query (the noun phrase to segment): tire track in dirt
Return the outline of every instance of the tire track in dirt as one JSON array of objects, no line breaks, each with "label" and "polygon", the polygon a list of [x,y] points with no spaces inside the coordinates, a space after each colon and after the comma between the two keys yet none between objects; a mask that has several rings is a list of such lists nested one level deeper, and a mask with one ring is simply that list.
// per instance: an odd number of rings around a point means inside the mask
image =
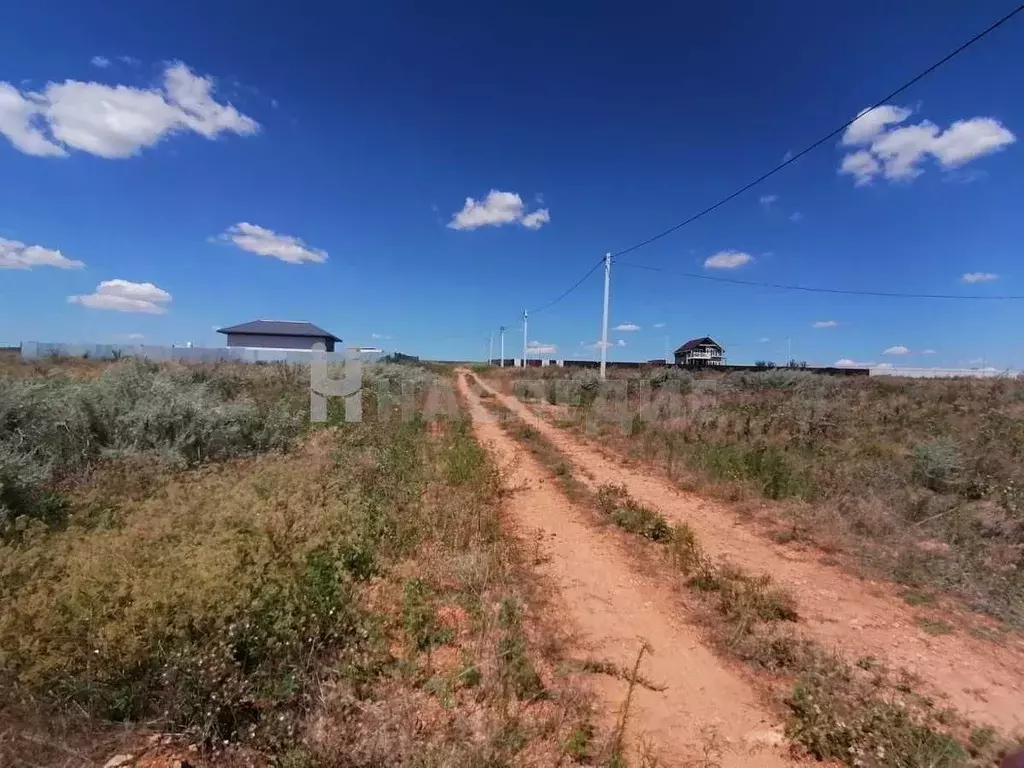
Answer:
[{"label": "tire track in dirt", "polygon": [[634,499],[661,512],[670,522],[688,521],[702,545],[712,556],[724,557],[752,573],[766,573],[795,596],[807,634],[827,647],[835,647],[852,660],[871,656],[894,669],[904,669],[924,682],[922,693],[933,695],[978,725],[990,725],[1009,735],[1024,733],[1024,644],[1017,633],[1001,644],[961,632],[931,636],[916,624],[915,612],[898,596],[893,584],[863,580],[816,560],[812,555],[778,545],[753,532],[725,505],[682,492],[663,479],[604,456],[600,451],[538,416],[516,398],[502,394],[475,377],[478,383],[559,449],[586,484],[592,488],[605,483],[624,484]]},{"label": "tire track in dirt", "polygon": [[[715,764],[726,768],[755,765],[768,767],[795,765],[781,743],[779,717],[765,709],[748,684],[701,643],[694,628],[681,621],[669,587],[642,575],[629,565],[630,558],[612,532],[599,530],[556,486],[552,475],[510,438],[467,385],[466,373],[458,373],[458,387],[468,401],[475,431],[482,444],[493,454],[515,492],[508,504],[508,513],[527,551],[537,551],[538,571],[558,589],[558,604],[580,643],[586,658],[610,662],[623,669],[632,669],[642,642],[649,642],[654,652],[644,656],[639,674],[665,689],[657,692],[638,685],[634,690],[626,734],[635,755],[644,740],[651,744],[661,766],[699,765],[709,739],[719,740],[723,753]],[[613,724],[626,694],[627,683],[604,675],[594,675],[592,680],[604,704],[608,723]]]}]

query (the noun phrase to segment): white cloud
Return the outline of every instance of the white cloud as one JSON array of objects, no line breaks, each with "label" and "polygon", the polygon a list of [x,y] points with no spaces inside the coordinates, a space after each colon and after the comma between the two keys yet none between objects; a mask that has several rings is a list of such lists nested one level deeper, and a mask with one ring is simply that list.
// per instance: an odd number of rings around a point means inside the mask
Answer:
[{"label": "white cloud", "polygon": [[794,157],[794,153],[791,151],[786,151],[782,158],[782,162],[785,163],[789,162]]},{"label": "white cloud", "polygon": [[707,258],[704,263],[705,268],[722,269],[730,269],[737,268],[752,261],[753,257],[746,253],[737,251],[725,250],[717,253]]},{"label": "white cloud", "polygon": [[63,269],[80,269],[85,266],[84,262],[69,259],[62,255],[60,251],[48,249],[37,245],[28,246],[18,241],[0,238],[0,269],[19,269],[26,270],[41,266],[48,266]]},{"label": "white cloud", "polygon": [[557,353],[557,346],[553,344],[538,342],[540,341],[529,341],[526,348],[527,354],[542,355],[548,355]]},{"label": "white cloud", "polygon": [[602,347],[609,348],[613,346],[612,342],[604,342],[598,341],[593,343],[583,342],[580,343],[588,350],[600,350]]},{"label": "white cloud", "polygon": [[906,120],[912,112],[899,107],[885,106],[868,112],[851,125],[841,141],[844,146],[861,146],[865,148],[844,156],[838,172],[852,175],[857,186],[865,185],[879,175],[893,181],[910,181],[923,173],[922,163],[931,157],[945,170],[955,169],[973,160],[1001,150],[1016,141],[1014,134],[993,117],[978,117],[957,121],[944,131],[928,120],[913,125],[891,127]]},{"label": "white cloud", "polygon": [[933,349],[926,349],[921,351],[922,356],[923,355],[933,355],[937,354],[937,351]]},{"label": "white cloud", "polygon": [[612,329],[613,331],[628,332],[633,332],[641,330],[641,326],[630,322],[626,322],[628,323],[623,323],[616,326]]},{"label": "white cloud", "polygon": [[770,338],[768,337],[762,337],[759,339],[759,343],[765,343],[770,342]]},{"label": "white cloud", "polygon": [[484,200],[479,201],[467,196],[463,209],[455,213],[447,226],[456,230],[471,230],[486,226],[501,226],[514,223],[518,223],[530,230],[536,230],[550,221],[549,209],[543,208],[527,213],[521,197],[516,193],[492,189]]},{"label": "white cloud", "polygon": [[130,157],[173,134],[192,131],[212,140],[224,132],[250,136],[259,130],[258,123],[229,104],[221,104],[212,97],[214,79],[195,75],[184,63],[169,64],[164,72],[162,87],[145,88],[68,80],[62,83],[49,82],[42,92],[20,92],[9,83],[0,82],[0,130],[20,152],[38,156],[66,156],[69,148],[109,159]]},{"label": "white cloud", "polygon": [[888,105],[883,105],[872,109],[862,110],[855,121],[848,127],[842,138],[842,144],[846,146],[853,146],[869,144],[880,133],[890,125],[903,122],[912,114],[911,110]]},{"label": "white cloud", "polygon": [[61,147],[48,139],[39,128],[39,109],[36,104],[25,97],[9,83],[0,81],[0,133],[8,139],[16,149],[27,154],[37,156],[64,156],[68,153]]},{"label": "white cloud", "polygon": [[861,186],[869,183],[881,170],[881,165],[869,151],[863,150],[844,156],[840,168],[840,173],[846,173],[855,176],[855,186]]},{"label": "white cloud", "polygon": [[624,339],[620,339],[616,342],[616,346],[621,347],[627,347],[627,343]]},{"label": "white cloud", "polygon": [[822,321],[817,321],[813,323],[812,327],[817,328],[829,328],[836,327],[839,325],[838,321],[832,320],[826,320]]},{"label": "white cloud", "polygon": [[998,275],[993,273],[981,272],[964,273],[961,278],[963,282],[970,283],[989,282],[998,279]]},{"label": "white cloud", "polygon": [[779,197],[775,194],[770,194],[766,195],[762,195],[759,199],[760,203],[766,207],[770,207],[774,203],[778,201]]},{"label": "white cloud", "polygon": [[979,118],[955,122],[937,138],[931,150],[944,168],[954,168],[964,164],[978,157],[998,151],[1015,141],[1016,137],[997,120],[993,118]]},{"label": "white cloud", "polygon": [[653,328],[658,329],[664,328],[667,324],[663,322],[653,323]]},{"label": "white cloud", "polygon": [[836,367],[871,367],[875,365],[873,362],[857,362],[851,359],[843,358],[836,361],[833,365]]},{"label": "white cloud", "polygon": [[884,350],[882,354],[893,356],[903,356],[909,354],[909,348],[903,345],[894,345]]},{"label": "white cloud", "polygon": [[94,56],[91,60],[91,64],[99,68],[106,68],[110,66],[111,62],[109,58],[102,56]]},{"label": "white cloud", "polygon": [[883,362],[873,366],[871,366],[877,369],[891,369],[895,366],[891,363]]},{"label": "white cloud", "polygon": [[920,161],[925,158],[939,131],[938,127],[926,121],[920,124],[902,127],[881,135],[872,143],[871,149],[882,165],[882,174],[890,180],[911,180],[924,172],[919,166]]},{"label": "white cloud", "polygon": [[520,223],[526,228],[532,230],[536,230],[545,224],[550,222],[550,215],[548,209],[539,209],[523,216]]},{"label": "white cloud", "polygon": [[131,333],[126,336],[130,340],[141,340],[145,339],[145,335],[140,333]]},{"label": "white cloud", "polygon": [[389,335],[377,333],[371,333],[371,338],[375,340],[390,340],[393,338]]},{"label": "white cloud", "polygon": [[803,214],[797,211],[793,213],[789,216],[789,220],[795,223],[800,222],[803,218]]},{"label": "white cloud", "polygon": [[300,264],[305,262],[322,263],[329,259],[326,251],[308,246],[301,238],[280,234],[260,226],[245,222],[241,222],[230,227],[216,239],[223,241],[230,242],[242,250],[264,256],[273,257],[292,264]]},{"label": "white cloud", "polygon": [[100,282],[94,294],[69,296],[67,301],[91,308],[126,312],[162,314],[168,310],[165,305],[173,300],[171,294],[151,283],[136,283],[120,279]]}]

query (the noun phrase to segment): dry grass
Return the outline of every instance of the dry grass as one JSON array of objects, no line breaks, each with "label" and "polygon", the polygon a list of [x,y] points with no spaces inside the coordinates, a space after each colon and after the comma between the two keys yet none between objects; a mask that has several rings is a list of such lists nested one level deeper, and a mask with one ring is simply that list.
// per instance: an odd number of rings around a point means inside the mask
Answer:
[{"label": "dry grass", "polygon": [[559,403],[559,421],[608,444],[627,456],[655,465],[684,488],[720,495],[728,500],[762,499],[773,503],[763,518],[780,541],[800,541],[856,555],[867,569],[919,589],[956,594],[975,607],[1024,627],[1024,383],[1016,380],[859,378],[830,377],[788,370],[696,378],[686,373],[665,371],[598,384],[588,373],[566,380],[545,369],[545,378],[528,385],[505,372],[502,384],[529,400],[550,389]]},{"label": "dry grass", "polygon": [[30,526],[0,548],[0,763],[7,765],[75,765],[104,761],[114,750],[136,749],[146,732],[167,732],[175,745],[198,744],[192,763],[364,767],[383,765],[450,766],[555,764],[564,757],[573,732],[591,730],[588,701],[562,669],[557,648],[533,617],[543,599],[499,525],[500,479],[461,419],[402,421],[398,411],[367,401],[363,409],[377,420],[314,431],[293,452],[230,460],[184,469],[147,455],[88,462],[88,472],[67,478],[61,488],[67,514],[61,527]]},{"label": "dry grass", "polygon": [[[986,739],[975,738],[968,725],[955,714],[914,693],[914,683],[897,676],[870,660],[854,665],[798,633],[799,616],[792,595],[774,583],[768,574],[753,576],[724,561],[716,562],[704,552],[691,527],[684,523],[669,528],[659,514],[638,504],[623,487],[602,486],[592,492],[581,486],[576,489],[576,501],[592,508],[597,521],[611,520],[642,540],[667,570],[666,576],[696,599],[695,614],[720,652],[770,674],[775,683],[770,686],[790,713],[786,735],[807,754],[818,759],[838,761],[853,768],[899,765],[914,768],[964,768],[989,765],[1010,743],[993,733]],[[510,418],[506,423],[507,430],[548,467],[557,466],[564,460],[557,448],[537,432]],[[608,672],[595,662],[594,671]],[[938,626],[929,631],[941,632],[945,627]]]}]

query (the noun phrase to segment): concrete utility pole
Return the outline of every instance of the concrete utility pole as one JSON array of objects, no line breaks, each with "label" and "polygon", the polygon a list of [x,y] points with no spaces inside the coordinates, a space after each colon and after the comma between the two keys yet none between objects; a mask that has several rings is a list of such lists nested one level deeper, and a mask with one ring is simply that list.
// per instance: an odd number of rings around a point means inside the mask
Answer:
[{"label": "concrete utility pole", "polygon": [[610,287],[611,253],[606,253],[604,259],[604,290],[602,331],[601,342],[600,377],[602,380],[606,378],[606,369],[608,341],[609,307]]},{"label": "concrete utility pole", "polygon": [[506,326],[500,326],[500,362],[499,366],[504,368],[505,352],[505,342],[504,344]]},{"label": "concrete utility pole", "polygon": [[528,341],[527,343],[528,333],[528,312],[524,308],[523,317],[523,354],[522,367],[526,368],[527,351]]}]

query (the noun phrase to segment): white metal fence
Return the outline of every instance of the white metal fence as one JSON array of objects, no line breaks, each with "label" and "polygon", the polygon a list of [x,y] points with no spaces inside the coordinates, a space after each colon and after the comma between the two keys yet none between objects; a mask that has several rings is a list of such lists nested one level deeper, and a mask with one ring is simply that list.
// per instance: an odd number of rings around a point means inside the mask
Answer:
[{"label": "white metal fence", "polygon": [[[108,360],[126,357],[137,357],[155,361],[170,361],[208,363],[225,361],[248,362],[275,362],[310,363],[312,351],[302,350],[282,350],[230,347],[220,348],[178,347],[150,345],[71,344],[67,343],[21,342],[21,357],[26,360],[34,360],[63,357]],[[343,363],[346,359],[346,351],[325,353],[328,363]],[[378,360],[382,353],[371,353],[360,356],[366,361]]]}]

